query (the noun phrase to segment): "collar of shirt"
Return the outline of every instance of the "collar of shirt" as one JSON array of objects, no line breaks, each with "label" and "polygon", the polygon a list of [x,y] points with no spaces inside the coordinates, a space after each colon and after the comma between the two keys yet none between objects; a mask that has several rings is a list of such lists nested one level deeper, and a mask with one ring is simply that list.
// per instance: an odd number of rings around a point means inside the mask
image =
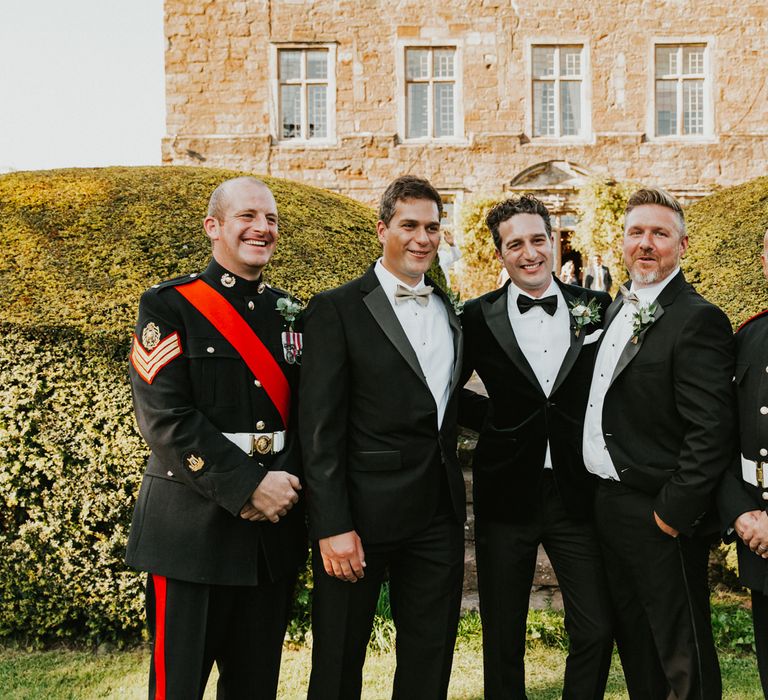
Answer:
[{"label": "collar of shirt", "polygon": [[386,269],[383,265],[381,257],[379,258],[375,265],[374,271],[388,299],[394,304],[395,296],[395,292],[398,284],[412,291],[417,291],[425,286],[424,275],[416,286],[409,285],[403,282]]},{"label": "collar of shirt", "polygon": [[[523,295],[534,298],[531,294],[519,288],[511,280],[508,289],[508,310],[513,318],[523,317],[517,306],[517,299],[519,295]],[[537,298],[541,298],[556,295],[558,299],[558,311],[564,308],[565,300],[553,277],[550,284],[544,293]],[[534,313],[536,309],[531,309],[528,313]],[[543,309],[539,309],[543,313],[547,313]]]},{"label": "collar of shirt", "polygon": [[630,288],[630,292],[634,292],[640,301],[640,305],[648,305],[655,301],[671,280],[680,272],[679,266],[664,279],[659,282],[653,284],[642,288],[636,288],[634,281]]}]

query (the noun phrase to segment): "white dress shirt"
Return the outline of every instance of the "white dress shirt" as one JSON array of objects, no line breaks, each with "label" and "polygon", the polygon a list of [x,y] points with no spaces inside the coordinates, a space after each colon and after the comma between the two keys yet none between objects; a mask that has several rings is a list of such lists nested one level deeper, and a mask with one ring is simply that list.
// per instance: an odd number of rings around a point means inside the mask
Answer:
[{"label": "white dress shirt", "polygon": [[435,295],[430,296],[427,306],[421,306],[415,299],[409,299],[399,304],[395,302],[395,292],[398,284],[412,291],[417,291],[425,286],[423,277],[415,287],[408,286],[385,269],[380,258],[376,263],[374,271],[417,357],[437,407],[437,425],[441,426],[449,398],[451,377],[454,364],[453,338],[446,308],[439,297]]},{"label": "white dress shirt", "polygon": [[[633,316],[637,307],[630,303],[624,303],[622,307],[606,330],[597,354],[585,418],[583,437],[583,453],[585,465],[588,471],[604,479],[619,480],[619,476],[610,456],[603,434],[602,420],[605,397],[621,354],[632,336]],[[654,302],[661,292],[678,273],[679,267],[662,281],[644,288],[637,289],[632,285],[629,292],[633,292],[638,296],[640,306],[647,306]]]},{"label": "white dress shirt", "polygon": [[[565,300],[558,286],[553,279],[541,297],[557,296],[557,310],[552,317],[540,306],[535,306],[522,315],[517,305],[518,296],[531,296],[511,282],[508,288],[507,308],[510,323],[520,348],[531,367],[545,395],[549,396],[562,363],[570,345],[570,328],[569,311]],[[544,468],[552,468],[549,442],[547,442]]]}]

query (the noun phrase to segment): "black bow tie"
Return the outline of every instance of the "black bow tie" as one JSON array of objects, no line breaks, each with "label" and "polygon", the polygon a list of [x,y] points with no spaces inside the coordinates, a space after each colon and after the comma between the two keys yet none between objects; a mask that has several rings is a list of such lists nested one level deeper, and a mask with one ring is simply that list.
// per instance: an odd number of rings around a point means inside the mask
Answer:
[{"label": "black bow tie", "polygon": [[520,294],[517,298],[517,305],[521,314],[524,314],[536,305],[541,306],[545,312],[553,317],[557,309],[557,295],[552,295],[547,297],[536,299]]}]

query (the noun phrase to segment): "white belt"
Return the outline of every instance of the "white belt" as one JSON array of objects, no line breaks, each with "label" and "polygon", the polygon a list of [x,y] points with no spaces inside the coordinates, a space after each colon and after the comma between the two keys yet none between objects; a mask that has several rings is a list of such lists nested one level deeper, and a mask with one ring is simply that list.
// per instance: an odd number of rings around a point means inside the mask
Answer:
[{"label": "white belt", "polygon": [[768,462],[751,460],[746,459],[742,454],[741,459],[742,476],[743,480],[753,485],[764,488],[768,487]]},{"label": "white belt", "polygon": [[286,431],[277,431],[279,432],[261,433],[223,433],[221,434],[250,456],[255,453],[263,455],[281,452],[285,448]]}]

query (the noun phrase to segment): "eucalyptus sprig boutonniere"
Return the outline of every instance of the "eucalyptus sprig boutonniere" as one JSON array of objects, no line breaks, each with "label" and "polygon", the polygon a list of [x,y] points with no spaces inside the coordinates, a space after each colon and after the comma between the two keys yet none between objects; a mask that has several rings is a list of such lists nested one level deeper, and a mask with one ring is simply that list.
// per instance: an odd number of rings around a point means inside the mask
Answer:
[{"label": "eucalyptus sprig boutonniere", "polygon": [[657,320],[655,315],[658,308],[658,303],[654,302],[648,305],[637,305],[636,309],[632,317],[633,322],[632,333],[630,340],[633,344],[637,344],[640,334],[652,325]]},{"label": "eucalyptus sprig boutonniere", "polygon": [[286,297],[280,297],[276,303],[276,309],[287,323],[288,332],[293,332],[294,328],[294,323],[304,309],[304,305],[300,301]]},{"label": "eucalyptus sprig boutonniere", "polygon": [[460,293],[450,289],[447,290],[447,295],[456,315],[458,316],[462,314],[463,312],[465,302],[461,300],[461,296]]},{"label": "eucalyptus sprig boutonniere", "polygon": [[570,313],[573,318],[576,325],[575,335],[578,337],[582,329],[586,326],[592,324],[599,323],[600,319],[600,311],[597,299],[593,298],[587,302],[584,297],[570,301]]}]

